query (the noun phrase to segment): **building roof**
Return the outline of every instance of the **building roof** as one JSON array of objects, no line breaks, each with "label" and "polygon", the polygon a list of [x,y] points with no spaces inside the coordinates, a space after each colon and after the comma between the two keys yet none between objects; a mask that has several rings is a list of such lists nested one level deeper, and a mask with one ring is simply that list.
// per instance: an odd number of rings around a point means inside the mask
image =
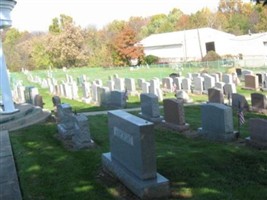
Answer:
[{"label": "building roof", "polygon": [[184,42],[185,38],[194,38],[199,36],[200,35],[208,38],[209,36],[216,37],[233,38],[236,36],[235,35],[227,33],[214,29],[206,27],[207,28],[203,28],[195,29],[181,31],[164,33],[157,34],[153,34],[147,37],[140,41],[140,45],[141,44],[145,47],[162,46],[178,44],[182,44]]}]

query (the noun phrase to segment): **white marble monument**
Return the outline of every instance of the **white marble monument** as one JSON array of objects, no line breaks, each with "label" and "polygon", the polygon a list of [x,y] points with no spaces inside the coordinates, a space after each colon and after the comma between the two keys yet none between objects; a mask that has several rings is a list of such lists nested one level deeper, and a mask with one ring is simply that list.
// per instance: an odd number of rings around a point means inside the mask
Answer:
[{"label": "white marble monument", "polygon": [[[2,39],[1,37],[0,44],[0,75],[1,73],[0,80],[0,87],[2,94],[2,98],[3,108],[1,112],[3,114],[9,114],[17,111],[19,110],[15,108],[13,101],[11,89],[8,76],[6,64],[2,45]],[[10,17],[10,13],[16,4],[16,1],[12,0],[1,0],[0,3],[0,30],[10,27],[12,24],[11,18]]]}]

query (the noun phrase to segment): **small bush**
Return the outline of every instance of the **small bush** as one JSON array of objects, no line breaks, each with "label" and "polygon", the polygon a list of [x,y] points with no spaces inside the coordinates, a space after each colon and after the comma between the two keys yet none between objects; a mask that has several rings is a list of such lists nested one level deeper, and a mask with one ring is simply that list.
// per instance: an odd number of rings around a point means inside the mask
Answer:
[{"label": "small bush", "polygon": [[214,51],[210,51],[203,57],[202,61],[214,61],[221,60],[221,56],[219,55]]}]

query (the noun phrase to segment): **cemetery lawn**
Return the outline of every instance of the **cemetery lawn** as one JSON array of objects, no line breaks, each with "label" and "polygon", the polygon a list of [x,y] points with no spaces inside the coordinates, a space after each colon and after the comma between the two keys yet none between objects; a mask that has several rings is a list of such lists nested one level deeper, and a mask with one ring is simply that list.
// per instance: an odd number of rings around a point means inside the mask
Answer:
[{"label": "cemetery lawn", "polygon": [[[244,138],[249,135],[247,122],[241,129],[241,137],[237,142],[225,143],[220,143],[208,141],[198,138],[189,138],[181,134],[167,130],[159,126],[155,126],[155,130],[157,157],[157,171],[170,180],[171,195],[169,199],[211,200],[222,199],[229,199],[256,200],[267,199],[267,151],[254,149],[245,146],[244,142]],[[109,151],[109,146],[108,129],[107,124],[108,120],[106,115],[89,116],[90,130],[91,136],[97,145],[95,149],[76,151],[71,151],[65,148],[62,143],[55,138],[57,131],[55,123],[49,122],[45,124],[32,126],[28,128],[10,133],[11,140],[23,196],[25,200],[38,199],[53,200],[57,199],[72,200],[76,199],[83,200],[87,199],[94,200],[124,200],[138,199],[116,180],[103,173],[101,167],[101,154]],[[199,106],[186,106],[185,110],[186,122],[190,124],[193,133],[201,126]],[[257,117],[259,114],[251,113],[246,113],[245,118]],[[236,128],[237,120],[234,116],[234,123]],[[267,116],[260,115],[261,118],[267,118]]]}]

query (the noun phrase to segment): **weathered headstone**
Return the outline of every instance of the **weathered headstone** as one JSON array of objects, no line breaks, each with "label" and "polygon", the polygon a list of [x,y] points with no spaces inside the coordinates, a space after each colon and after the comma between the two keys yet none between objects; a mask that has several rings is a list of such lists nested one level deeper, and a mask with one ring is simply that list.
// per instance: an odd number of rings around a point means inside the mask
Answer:
[{"label": "weathered headstone", "polygon": [[162,116],[160,116],[160,112],[159,108],[158,97],[155,95],[153,94],[149,94],[143,93],[140,95],[141,105],[141,111],[140,116],[150,121],[155,122],[159,122],[163,120]]},{"label": "weathered headstone", "polygon": [[147,199],[166,198],[169,194],[169,180],[157,173],[155,143],[154,128],[153,123],[147,121],[121,110],[108,111],[108,121],[110,145],[110,152],[102,154],[102,164],[104,169],[112,173],[127,187],[135,194],[142,199]]},{"label": "weathered headstone", "polygon": [[222,141],[230,141],[235,139],[236,137],[236,133],[234,132],[233,121],[233,117],[232,108],[223,104],[213,103],[208,103],[210,104],[205,104],[201,105],[201,115],[202,127],[198,129],[199,134],[204,137],[211,140]]},{"label": "weathered headstone", "polygon": [[44,105],[43,98],[42,96],[38,94],[38,95],[35,96],[34,102],[35,104],[34,105],[39,107],[42,108],[43,108]]},{"label": "weathered headstone", "polygon": [[232,96],[232,108],[236,110],[242,109],[241,110],[249,111],[249,105],[244,95],[239,94],[237,93],[233,93]]},{"label": "weathered headstone", "polygon": [[255,75],[245,75],[245,89],[258,90],[259,88],[259,84],[258,77]]},{"label": "weathered headstone", "polygon": [[168,127],[172,128],[178,131],[181,131],[188,130],[190,125],[185,122],[185,118],[184,109],[183,100],[173,99],[165,99],[163,100],[164,114],[164,119],[163,123]]},{"label": "weathered headstone", "polygon": [[221,90],[216,88],[209,88],[208,91],[208,102],[211,103],[218,103],[223,104],[224,102],[224,98],[223,94]]},{"label": "weathered headstone", "polygon": [[251,103],[252,109],[258,111],[262,110],[267,109],[267,99],[265,95],[260,93],[251,93]]},{"label": "weathered headstone", "polygon": [[57,107],[57,112],[58,122],[57,126],[58,134],[58,138],[63,141],[65,145],[72,149],[77,150],[85,148],[93,147],[95,143],[91,139],[88,120],[86,116],[82,114],[79,114],[75,115],[72,111],[72,107],[68,104],[59,104]]},{"label": "weathered headstone", "polygon": [[193,102],[193,101],[185,91],[181,90],[179,92],[178,90],[175,94],[176,99],[181,100],[185,103],[189,103]]},{"label": "weathered headstone", "polygon": [[246,138],[246,141],[248,145],[258,148],[263,149],[267,149],[267,120],[265,119],[256,118],[252,118],[250,119],[249,120],[249,125],[250,137]]}]

